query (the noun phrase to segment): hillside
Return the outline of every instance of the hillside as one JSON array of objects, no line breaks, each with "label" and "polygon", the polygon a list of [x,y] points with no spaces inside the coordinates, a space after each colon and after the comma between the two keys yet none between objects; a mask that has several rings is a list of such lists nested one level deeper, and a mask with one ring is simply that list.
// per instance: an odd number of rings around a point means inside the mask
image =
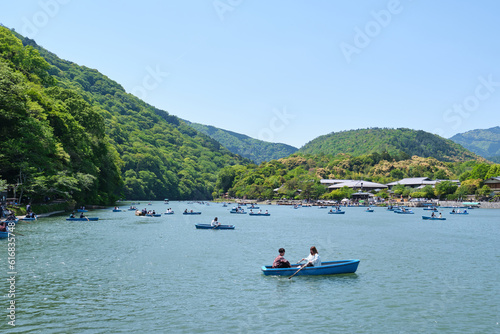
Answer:
[{"label": "hillside", "polygon": [[478,159],[478,156],[452,141],[421,130],[414,130],[403,128],[394,129],[382,128],[370,128],[330,133],[316,138],[300,148],[299,153],[308,154],[330,154],[335,155],[341,153],[349,154],[355,156],[370,154],[374,152],[381,153],[385,151],[394,156],[399,156],[399,159],[405,159],[415,155],[422,157],[432,157],[442,161],[464,161]]},{"label": "hillside", "polygon": [[449,139],[459,144],[471,151],[491,161],[498,163],[500,163],[500,126],[496,126],[488,129],[478,129],[469,131],[464,133],[457,134]]},{"label": "hillside", "polygon": [[[19,81],[23,89],[15,95],[11,92],[4,97],[14,96],[9,103],[13,105],[23,103],[23,119],[9,116],[7,109],[0,105],[2,116],[2,131],[5,118],[11,121],[8,127],[20,128],[26,136],[27,123],[44,124],[43,131],[31,131],[32,142],[44,146],[44,135],[54,139],[53,147],[42,164],[29,160],[31,144],[23,148],[26,154],[17,158],[14,150],[7,151],[4,144],[1,149],[3,178],[9,183],[16,183],[16,174],[28,175],[22,187],[29,194],[40,193],[30,181],[36,175],[47,184],[53,173],[63,189],[65,184],[60,176],[66,173],[86,179],[85,189],[93,189],[101,182],[110,183],[116,196],[124,196],[129,199],[205,199],[211,197],[218,171],[225,166],[249,162],[225,149],[218,142],[188,126],[180,119],[150,105],[128,93],[117,83],[97,71],[59,58],[54,54],[40,47],[34,41],[0,26],[0,60],[6,64],[3,68]],[[0,139],[4,143],[9,142],[12,132],[5,129]],[[49,165],[54,164],[53,155],[64,161],[50,170]],[[112,178],[106,174],[117,169],[119,174]],[[93,172],[78,174],[79,168],[85,168]],[[51,192],[53,199],[60,196],[60,190]],[[85,198],[77,200],[95,203],[95,199]],[[89,155],[95,163],[90,166],[86,161]],[[109,159],[113,162],[109,168],[104,165]],[[74,185],[73,190],[84,188]],[[11,87],[10,82],[1,86]],[[67,197],[71,197],[71,191],[67,191]],[[97,138],[90,137],[95,131]],[[10,161],[19,161],[16,165]]]},{"label": "hillside", "polygon": [[214,127],[185,121],[187,123],[196,130],[205,134],[216,140],[229,150],[234,153],[258,163],[283,158],[295,153],[298,149],[290,145],[279,143],[272,143],[252,138],[248,136],[230,131]]}]

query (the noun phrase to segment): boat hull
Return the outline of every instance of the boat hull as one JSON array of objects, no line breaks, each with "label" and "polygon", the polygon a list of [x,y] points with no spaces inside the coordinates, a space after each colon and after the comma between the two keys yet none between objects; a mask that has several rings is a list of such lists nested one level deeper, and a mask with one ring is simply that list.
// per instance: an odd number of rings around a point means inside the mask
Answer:
[{"label": "boat hull", "polygon": [[329,214],[345,214],[345,211],[331,211],[329,212],[327,213]]},{"label": "boat hull", "polygon": [[233,225],[223,225],[215,226],[215,227],[210,224],[196,224],[196,229],[235,229],[235,226]]},{"label": "boat hull", "polygon": [[250,216],[270,216],[270,215],[269,213],[265,214],[267,213],[249,213]]},{"label": "boat hull", "polygon": [[202,213],[200,212],[183,212],[183,215],[199,215]]},{"label": "boat hull", "polygon": [[450,214],[466,215],[470,214],[467,212],[458,212],[460,213],[456,212],[450,212]]},{"label": "boat hull", "polygon": [[66,218],[67,221],[98,221],[99,218],[97,217],[89,217],[85,218]]},{"label": "boat hull", "polygon": [[[342,274],[353,273],[357,270],[360,260],[356,259],[351,260],[347,260],[335,261],[323,262],[321,266],[317,267],[307,267],[299,271],[295,276],[324,275],[329,275]],[[300,266],[301,265],[295,264],[290,268],[272,268],[272,266],[262,266],[261,270],[265,276],[290,276],[296,273]]]}]

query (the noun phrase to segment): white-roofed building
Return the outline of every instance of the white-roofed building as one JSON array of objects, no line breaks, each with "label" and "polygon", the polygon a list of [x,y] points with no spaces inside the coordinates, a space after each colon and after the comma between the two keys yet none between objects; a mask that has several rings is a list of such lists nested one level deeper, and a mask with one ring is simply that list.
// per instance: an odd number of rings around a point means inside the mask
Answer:
[{"label": "white-roofed building", "polygon": [[350,180],[328,179],[322,179],[319,183],[326,185],[329,190],[333,190],[342,188],[346,186],[352,189],[364,191],[377,190],[384,189],[388,186],[380,183],[379,183],[362,180]]}]

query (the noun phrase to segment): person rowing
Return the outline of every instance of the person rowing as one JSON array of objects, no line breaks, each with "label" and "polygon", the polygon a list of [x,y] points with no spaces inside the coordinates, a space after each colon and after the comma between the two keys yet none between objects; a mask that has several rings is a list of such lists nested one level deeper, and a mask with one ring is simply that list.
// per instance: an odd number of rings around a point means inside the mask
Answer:
[{"label": "person rowing", "polygon": [[315,246],[312,246],[310,249],[310,253],[306,258],[302,258],[302,259],[296,263],[299,263],[305,260],[308,262],[303,266],[308,266],[308,267],[312,266],[317,267],[317,266],[321,266],[321,260],[318,252]]},{"label": "person rowing", "polygon": [[216,217],[212,220],[211,225],[211,226],[215,228],[219,226],[220,226],[220,222],[218,221],[218,217]]}]

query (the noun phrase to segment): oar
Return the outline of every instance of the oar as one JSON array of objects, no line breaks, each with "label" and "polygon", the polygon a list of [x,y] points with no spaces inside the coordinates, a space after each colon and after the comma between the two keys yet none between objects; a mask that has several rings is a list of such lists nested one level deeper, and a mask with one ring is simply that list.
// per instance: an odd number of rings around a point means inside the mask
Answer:
[{"label": "oar", "polygon": [[287,278],[290,279],[294,276],[304,268],[307,266],[307,263],[305,264],[298,270],[292,275],[289,277]]}]

